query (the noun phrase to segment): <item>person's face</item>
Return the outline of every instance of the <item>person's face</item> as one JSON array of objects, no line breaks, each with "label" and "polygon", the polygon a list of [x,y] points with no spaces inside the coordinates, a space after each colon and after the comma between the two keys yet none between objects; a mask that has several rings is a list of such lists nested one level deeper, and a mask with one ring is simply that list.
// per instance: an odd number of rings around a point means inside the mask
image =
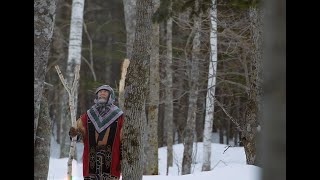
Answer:
[{"label": "person's face", "polygon": [[106,102],[109,95],[109,91],[103,89],[99,91],[98,94],[98,101],[101,103],[105,103]]}]

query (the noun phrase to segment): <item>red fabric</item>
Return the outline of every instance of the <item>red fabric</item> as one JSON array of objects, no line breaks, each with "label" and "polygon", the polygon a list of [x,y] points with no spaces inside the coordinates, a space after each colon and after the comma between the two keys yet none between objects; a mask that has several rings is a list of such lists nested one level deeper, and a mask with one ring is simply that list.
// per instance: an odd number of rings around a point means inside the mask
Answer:
[{"label": "red fabric", "polygon": [[116,134],[113,146],[112,158],[111,167],[111,174],[115,176],[120,177],[121,166],[120,165],[120,131],[122,127],[123,123],[123,115],[121,115],[118,119],[118,123],[117,127]]},{"label": "red fabric", "polygon": [[89,174],[89,167],[88,169],[89,165],[89,152],[88,148],[89,144],[87,143],[89,143],[87,135],[87,129],[88,131],[87,122],[87,115],[86,112],[83,116],[82,114],[81,121],[82,119],[82,124],[84,128],[86,131],[86,133],[84,137],[83,138],[84,147],[83,154],[82,159],[83,157],[83,176],[88,176]]},{"label": "red fabric", "polygon": [[[121,147],[120,138],[120,134],[123,123],[123,115],[121,115],[118,119],[118,123],[115,138],[113,145],[112,152],[111,172],[111,175],[115,176],[120,177],[121,170],[120,161],[120,145]],[[88,130],[87,117],[88,119],[88,117],[86,113],[81,117],[83,127],[86,131],[85,137],[83,137],[84,148],[83,153],[83,157],[82,155],[83,161],[83,176],[89,176],[89,143],[87,134]]]}]

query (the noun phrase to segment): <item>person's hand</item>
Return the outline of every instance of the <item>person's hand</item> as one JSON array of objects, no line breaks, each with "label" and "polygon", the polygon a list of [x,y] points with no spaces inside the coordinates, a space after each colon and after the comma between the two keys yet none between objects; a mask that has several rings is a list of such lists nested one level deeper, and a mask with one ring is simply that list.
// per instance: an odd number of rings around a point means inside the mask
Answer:
[{"label": "person's hand", "polygon": [[77,135],[77,131],[76,128],[72,127],[71,127],[69,131],[69,136],[73,138],[74,137]]}]

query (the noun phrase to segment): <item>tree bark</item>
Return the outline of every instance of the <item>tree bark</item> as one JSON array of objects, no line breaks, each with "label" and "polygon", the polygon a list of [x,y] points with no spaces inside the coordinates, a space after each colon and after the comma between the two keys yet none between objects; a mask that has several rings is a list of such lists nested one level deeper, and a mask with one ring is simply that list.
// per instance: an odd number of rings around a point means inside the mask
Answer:
[{"label": "tree bark", "polygon": [[56,4],[56,0],[35,0],[34,3],[34,145],[35,145],[37,129],[38,125],[38,120],[40,108],[40,103],[43,90],[44,81],[46,73],[47,67],[48,57],[52,38],[55,19]]},{"label": "tree bark", "polygon": [[48,104],[47,100],[45,96],[42,96],[41,104],[40,107],[39,120],[37,132],[37,138],[35,143],[34,156],[34,179],[36,180],[40,180],[47,179],[49,168],[50,151],[51,133],[51,120],[49,116]]},{"label": "tree bark", "polygon": [[130,61],[131,60],[132,54],[135,35],[136,21],[136,11],[137,13],[136,6],[136,1],[138,0],[123,0],[124,9],[125,23],[127,35],[126,46],[127,57]]},{"label": "tree bark", "polygon": [[[191,173],[191,166],[193,159],[193,146],[195,130],[195,123],[197,106],[198,88],[198,81],[199,67],[198,69],[200,50],[200,37],[201,19],[201,12],[200,15],[195,17],[194,18],[194,25],[193,30],[195,35],[194,36],[192,44],[192,58],[190,63],[191,69],[190,75],[191,79],[191,83],[190,81],[191,86],[189,96],[189,101],[188,114],[187,123],[184,136],[184,148],[182,166],[182,175],[189,174]],[[196,9],[198,9],[199,3],[197,0],[195,3]]]},{"label": "tree bark", "polygon": [[[148,144],[149,146],[147,154],[147,162],[148,160],[147,173],[149,175],[158,175],[158,132],[157,134],[158,127],[158,123],[159,89],[160,78],[159,71],[159,23],[153,23],[152,28],[153,28],[152,37],[152,46],[150,62],[150,69],[149,74],[150,72],[149,85],[149,92],[148,117]],[[153,12],[155,12],[160,5],[160,0],[153,0]]]},{"label": "tree bark", "polygon": [[253,69],[251,73],[250,83],[250,87],[248,93],[248,102],[246,114],[246,125],[242,128],[247,130],[243,135],[242,140],[243,141],[246,154],[247,164],[258,165],[259,163],[257,156],[257,137],[259,134],[258,128],[261,124],[257,121],[260,119],[261,107],[261,94],[262,96],[261,83],[262,79],[261,78],[262,68],[261,64],[262,60],[262,49],[261,51],[262,43],[262,28],[261,19],[262,15],[261,13],[261,9],[257,7],[250,7],[248,12],[250,21],[251,35],[253,47],[252,65],[251,69]]},{"label": "tree bark", "polygon": [[213,7],[210,10],[210,20],[211,24],[210,35],[210,49],[211,49],[209,66],[208,75],[208,86],[206,100],[206,112],[204,129],[203,148],[203,160],[202,171],[210,171],[211,169],[211,147],[212,139],[211,141],[212,132],[212,128],[214,117],[214,102],[215,92],[216,82],[217,60],[217,25],[216,21],[217,17],[216,0],[212,0]]},{"label": "tree bark", "polygon": [[148,74],[151,51],[152,19],[153,6],[152,1],[146,0],[137,0],[137,20],[135,38],[133,46],[133,52],[128,69],[128,73],[125,82],[125,101],[124,105],[125,109],[125,122],[123,128],[123,148],[122,171],[122,180],[141,180],[143,172],[143,154],[144,146],[143,142],[144,124],[147,122],[143,122],[142,117],[143,113],[142,112],[146,96]]},{"label": "tree bark", "polygon": [[[69,43],[68,54],[66,74],[66,82],[69,88],[73,86],[73,81],[75,77],[75,68],[77,65],[81,66],[81,54],[82,40],[83,20],[84,0],[73,0],[72,5],[71,22],[69,38]],[[68,132],[72,124],[71,120],[72,116],[68,106],[67,101],[62,104],[63,111],[61,112],[65,114],[63,119],[62,136],[62,142],[60,148],[60,157],[67,157],[70,153],[70,141],[69,137]],[[78,86],[77,86],[73,95],[75,115],[77,114],[78,94]],[[68,99],[68,95],[66,91],[63,95],[64,99]],[[75,146],[75,142],[71,141],[71,147]]]},{"label": "tree bark", "polygon": [[[166,141],[167,147],[167,169],[166,174],[168,174],[169,168],[173,166],[173,135],[173,99],[172,78],[172,17],[169,17],[167,21],[166,28],[166,51],[167,57],[166,55],[165,70],[165,78],[163,82],[164,82],[165,88],[165,106],[164,117],[165,129],[167,133],[167,137]],[[172,3],[170,0],[169,11],[170,13],[172,10]]]}]

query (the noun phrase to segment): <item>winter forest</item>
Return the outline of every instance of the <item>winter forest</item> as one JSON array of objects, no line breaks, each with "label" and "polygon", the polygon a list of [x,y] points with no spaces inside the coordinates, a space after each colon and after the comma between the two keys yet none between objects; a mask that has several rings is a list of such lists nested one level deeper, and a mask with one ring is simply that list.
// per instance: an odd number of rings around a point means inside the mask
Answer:
[{"label": "winter forest", "polygon": [[50,144],[52,136],[60,148],[60,158],[68,158],[72,152],[70,146],[76,142],[70,140],[68,133],[75,120],[93,104],[95,88],[106,83],[113,88],[116,94],[116,105],[124,110],[125,120],[123,132],[124,144],[122,166],[122,180],[141,180],[143,175],[158,175],[158,148],[167,146],[167,169],[173,164],[172,146],[176,144],[184,144],[181,174],[190,174],[193,161],[193,142],[203,142],[203,159],[202,171],[208,171],[212,168],[210,164],[212,133],[219,133],[219,143],[244,148],[247,164],[258,166],[264,169],[262,179],[267,180],[285,179],[284,168],[272,168],[274,164],[285,165],[285,152],[286,138],[285,134],[286,80],[285,0],[122,0],[96,0],[92,1],[78,0],[67,1],[61,0],[34,0],[34,179],[47,179],[50,153]]}]

